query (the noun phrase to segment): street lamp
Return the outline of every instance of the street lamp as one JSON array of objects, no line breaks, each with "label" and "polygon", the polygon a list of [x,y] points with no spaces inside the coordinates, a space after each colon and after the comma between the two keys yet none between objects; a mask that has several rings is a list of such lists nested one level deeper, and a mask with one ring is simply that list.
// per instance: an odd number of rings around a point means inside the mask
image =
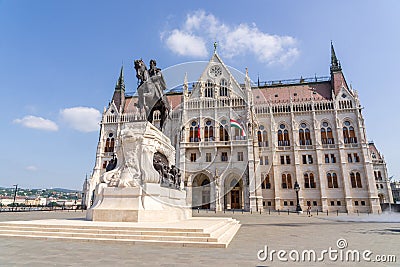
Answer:
[{"label": "street lamp", "polygon": [[16,196],[18,189],[18,184],[12,186],[15,186],[14,192],[13,203],[13,208],[15,206]]},{"label": "street lamp", "polygon": [[297,212],[299,213],[302,212],[301,205],[300,207],[299,200],[299,195],[300,187],[297,181],[295,181],[294,185],[294,189],[296,193],[297,202],[296,211]]}]

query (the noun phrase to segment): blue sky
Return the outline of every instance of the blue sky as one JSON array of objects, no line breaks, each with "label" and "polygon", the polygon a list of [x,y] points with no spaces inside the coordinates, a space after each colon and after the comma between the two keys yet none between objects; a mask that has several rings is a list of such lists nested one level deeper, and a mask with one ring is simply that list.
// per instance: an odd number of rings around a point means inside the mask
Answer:
[{"label": "blue sky", "polygon": [[374,141],[387,161],[389,174],[400,178],[397,152],[400,148],[395,136],[400,130],[397,108],[399,95],[398,80],[400,65],[400,15],[400,1],[239,1],[234,3],[226,1],[0,1],[0,90],[2,94],[1,136],[2,142],[0,186],[18,184],[23,187],[61,187],[80,189],[86,173],[90,173],[94,165],[98,134],[97,119],[111,97],[123,61],[127,91],[135,91],[136,79],[132,65],[133,59],[142,58],[147,62],[152,58],[156,59],[159,67],[165,68],[188,61],[208,60],[213,50],[213,41],[219,41],[219,52],[225,63],[241,71],[248,67],[252,80],[276,80],[329,75],[330,41],[334,42],[336,53],[341,62],[346,79],[359,93],[364,109],[368,139]]}]

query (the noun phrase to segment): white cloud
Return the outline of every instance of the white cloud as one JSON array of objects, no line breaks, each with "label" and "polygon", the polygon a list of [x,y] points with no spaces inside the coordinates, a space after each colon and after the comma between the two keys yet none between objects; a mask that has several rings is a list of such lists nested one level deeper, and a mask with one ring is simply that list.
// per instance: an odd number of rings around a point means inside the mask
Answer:
[{"label": "white cloud", "polygon": [[99,123],[101,119],[101,113],[97,109],[86,107],[74,107],[72,108],[68,108],[60,110],[60,114],[62,119],[72,128],[79,131],[84,132],[90,132],[99,130]]},{"label": "white cloud", "polygon": [[23,125],[24,127],[42,130],[51,131],[57,131],[58,127],[56,123],[50,120],[39,117],[38,117],[30,115],[26,116],[21,119],[16,119],[12,122]]},{"label": "white cloud", "polygon": [[36,166],[32,165],[28,166],[25,168],[25,170],[30,171],[37,171],[38,169]]},{"label": "white cloud", "polygon": [[179,55],[187,55],[195,57],[202,57],[207,56],[207,52],[205,42],[202,38],[188,33],[177,30],[173,30],[166,40],[167,46],[175,53]]},{"label": "white cloud", "polygon": [[260,62],[271,64],[277,63],[280,64],[288,64],[298,56],[299,52],[296,39],[290,36],[284,36],[274,35],[263,32],[254,24],[250,25],[243,23],[236,25],[227,25],[223,23],[212,14],[207,14],[204,10],[199,10],[188,14],[182,27],[161,35],[161,39],[165,42],[168,48],[178,55],[198,57],[203,57],[207,56],[206,43],[210,46],[214,41],[218,41],[219,45],[218,49],[222,56],[229,58],[241,55],[253,54]]}]

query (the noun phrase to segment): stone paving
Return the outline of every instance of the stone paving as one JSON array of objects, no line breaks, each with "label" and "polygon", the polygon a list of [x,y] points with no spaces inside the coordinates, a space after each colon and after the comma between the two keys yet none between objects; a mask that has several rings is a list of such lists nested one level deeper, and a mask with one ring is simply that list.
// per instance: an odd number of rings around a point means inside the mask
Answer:
[{"label": "stone paving", "polygon": [[[192,248],[184,248],[150,245],[137,245],[105,244],[95,242],[69,241],[0,237],[0,266],[141,266],[319,266],[323,265],[334,266],[400,266],[400,223],[399,216],[390,217],[366,215],[354,216],[333,214],[328,216],[320,214],[309,217],[304,214],[299,215],[291,213],[271,214],[254,214],[237,212],[217,213],[200,211],[199,215],[195,210],[194,216],[205,216],[232,217],[240,221],[242,226],[227,249]],[[294,262],[290,260],[286,262],[279,261],[275,253],[273,261],[269,259],[262,261],[257,258],[257,252],[267,245],[269,250],[285,250],[289,252],[295,249],[300,252],[313,249],[319,255],[322,250],[331,248],[338,249],[336,242],[341,238],[345,239],[348,246],[344,250],[348,249],[361,251],[368,250],[373,251],[372,260],[377,254],[386,255],[396,255],[397,263],[382,263],[361,261],[357,263],[352,262],[330,261],[326,254],[324,262]],[[83,218],[86,214],[79,212],[36,212],[0,213],[0,221],[25,220],[60,218],[66,219]]]}]

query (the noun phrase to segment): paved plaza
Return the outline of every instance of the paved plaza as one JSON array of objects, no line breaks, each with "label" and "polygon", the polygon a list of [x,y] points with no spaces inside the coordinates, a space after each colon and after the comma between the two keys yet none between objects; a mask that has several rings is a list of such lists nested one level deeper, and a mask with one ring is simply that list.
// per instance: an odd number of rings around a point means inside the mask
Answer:
[{"label": "paved plaza", "polygon": [[[140,245],[106,244],[98,242],[67,241],[20,238],[0,237],[0,266],[144,266],[318,266],[322,265],[335,266],[400,266],[400,215],[352,215],[320,214],[309,217],[305,214],[298,215],[291,213],[254,214],[237,212],[221,213],[195,211],[194,216],[207,216],[232,217],[240,221],[242,226],[227,249],[172,247],[156,245]],[[290,259],[286,262],[279,261],[275,253],[273,260],[268,259],[264,261],[258,259],[257,253],[268,245],[268,250],[284,250],[288,252],[294,250],[301,252],[305,250],[316,250],[318,257],[321,251],[329,249],[338,249],[337,244],[338,239],[344,239],[347,244],[347,249],[361,251],[370,250],[373,254],[369,258],[374,259],[375,255],[396,255],[397,263],[358,262],[331,261],[326,254],[323,262],[294,262]],[[74,212],[38,212],[0,213],[0,221],[47,219],[53,218],[72,219],[84,219],[85,213],[80,211]]]}]

